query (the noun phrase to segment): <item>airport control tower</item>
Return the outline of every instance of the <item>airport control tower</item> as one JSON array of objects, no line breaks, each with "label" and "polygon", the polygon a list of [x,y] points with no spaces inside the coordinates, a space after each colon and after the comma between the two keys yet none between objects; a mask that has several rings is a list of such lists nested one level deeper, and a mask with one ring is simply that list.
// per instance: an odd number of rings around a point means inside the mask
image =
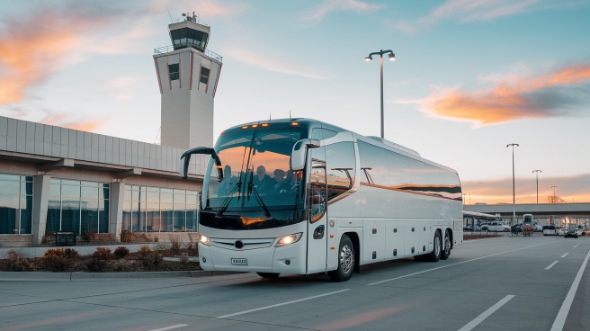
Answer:
[{"label": "airport control tower", "polygon": [[155,49],[154,58],[161,96],[161,145],[185,149],[198,146],[213,147],[213,133],[214,99],[222,65],[222,57],[206,49],[210,34],[210,27],[197,22],[197,17],[193,12],[192,16],[184,13],[185,21],[169,24],[169,32],[173,45]]}]

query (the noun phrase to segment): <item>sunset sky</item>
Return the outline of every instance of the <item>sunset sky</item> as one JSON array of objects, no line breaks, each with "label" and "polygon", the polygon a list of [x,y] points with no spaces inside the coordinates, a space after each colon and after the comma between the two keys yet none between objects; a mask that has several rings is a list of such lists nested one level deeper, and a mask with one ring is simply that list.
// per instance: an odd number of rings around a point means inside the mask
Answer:
[{"label": "sunset sky", "polygon": [[517,203],[536,203],[536,184],[534,170],[539,169],[539,202],[544,202],[554,193],[567,202],[590,202],[590,0],[467,0],[425,1],[319,0],[278,1],[151,0],[119,1],[62,0],[34,1],[0,1],[0,115],[152,143],[157,142],[160,125],[160,97],[153,58],[154,48],[170,45],[167,24],[180,20],[183,12],[197,13],[200,22],[212,27],[209,49],[223,56],[223,66],[215,100],[215,135],[231,125],[270,118],[305,117],[318,119],[367,135],[380,136],[379,61],[364,62],[368,53],[389,49],[396,53],[396,62],[384,62],[385,138],[418,151],[422,156],[458,170],[467,202],[512,203],[512,181],[511,142],[521,145],[515,149]]}]

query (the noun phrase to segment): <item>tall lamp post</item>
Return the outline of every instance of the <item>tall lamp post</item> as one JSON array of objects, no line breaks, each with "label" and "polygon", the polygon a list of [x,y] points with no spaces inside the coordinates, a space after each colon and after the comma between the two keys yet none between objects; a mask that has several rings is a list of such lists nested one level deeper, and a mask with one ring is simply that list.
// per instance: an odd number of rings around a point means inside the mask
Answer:
[{"label": "tall lamp post", "polygon": [[556,198],[556,188],[559,186],[551,186],[552,189],[553,187],[553,200],[552,198],[553,202],[551,203],[555,203],[557,201]]},{"label": "tall lamp post", "polygon": [[507,144],[506,147],[512,147],[512,181],[513,201],[513,216],[512,220],[511,225],[513,225],[516,219],[515,206],[515,174],[514,155],[514,146],[519,147],[519,144],[513,143],[509,144]]},{"label": "tall lamp post", "polygon": [[541,170],[534,170],[531,172],[536,174],[536,185],[537,191],[536,189],[537,197],[537,204],[539,203],[538,199],[539,197],[538,186],[539,188],[538,183],[538,173],[543,171]]},{"label": "tall lamp post", "polygon": [[373,52],[368,55],[365,59],[367,61],[372,61],[373,55],[380,55],[380,92],[381,114],[381,138],[384,138],[384,113],[383,90],[383,54],[389,54],[388,56],[390,61],[395,61],[395,55],[392,50],[381,50],[378,52]]}]

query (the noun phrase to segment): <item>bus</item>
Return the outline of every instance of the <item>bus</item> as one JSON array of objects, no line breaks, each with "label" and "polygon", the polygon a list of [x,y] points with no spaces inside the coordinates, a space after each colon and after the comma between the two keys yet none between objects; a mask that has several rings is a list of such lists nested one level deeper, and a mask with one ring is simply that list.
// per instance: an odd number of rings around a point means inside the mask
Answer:
[{"label": "bus", "polygon": [[456,171],[423,158],[413,150],[376,137],[366,137],[321,121],[300,118],[253,122],[229,128],[221,133],[214,147],[197,147],[187,150],[181,157],[180,177],[187,178],[191,154],[211,155],[204,176],[199,212],[199,260],[202,270],[221,271],[256,272],[263,278],[275,278],[282,274],[327,274],[332,281],[346,281],[363,265],[395,259],[412,257],[420,261],[435,261],[447,259],[455,246],[463,241],[462,195],[459,177]]}]

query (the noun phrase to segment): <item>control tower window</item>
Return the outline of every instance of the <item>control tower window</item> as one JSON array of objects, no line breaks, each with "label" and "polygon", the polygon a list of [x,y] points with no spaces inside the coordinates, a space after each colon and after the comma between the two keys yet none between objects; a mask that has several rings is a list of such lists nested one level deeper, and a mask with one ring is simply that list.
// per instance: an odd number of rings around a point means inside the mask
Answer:
[{"label": "control tower window", "polygon": [[210,69],[203,67],[201,67],[200,79],[200,83],[208,84],[208,80],[210,71]]},{"label": "control tower window", "polygon": [[170,64],[168,65],[170,81],[177,80],[179,79],[179,64]]},{"label": "control tower window", "polygon": [[179,49],[183,48],[192,47],[197,49],[203,52],[205,50],[208,40],[208,34],[204,32],[192,29],[186,28],[170,31],[171,36],[173,43],[174,49]]}]

